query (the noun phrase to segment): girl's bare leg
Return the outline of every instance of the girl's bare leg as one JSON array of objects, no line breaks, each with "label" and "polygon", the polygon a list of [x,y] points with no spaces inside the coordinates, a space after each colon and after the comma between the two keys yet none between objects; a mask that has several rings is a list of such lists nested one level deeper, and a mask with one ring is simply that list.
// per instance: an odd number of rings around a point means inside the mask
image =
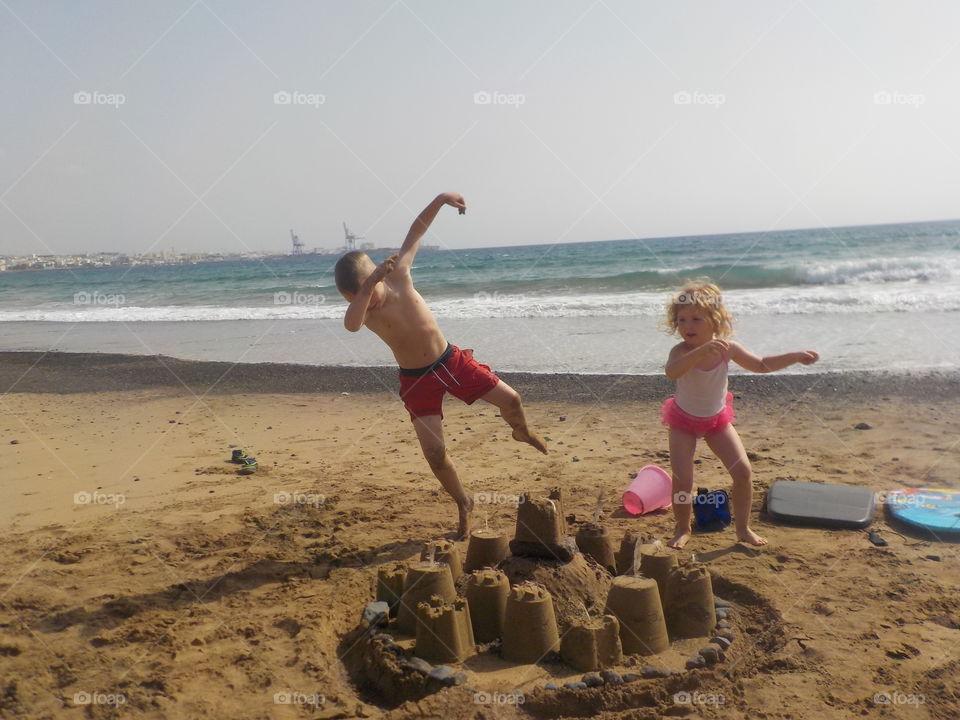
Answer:
[{"label": "girl's bare leg", "polygon": [[733,425],[727,425],[724,429],[705,438],[708,445],[726,467],[733,480],[733,501],[734,517],[738,540],[757,546],[766,545],[768,541],[754,532],[749,526],[749,522],[752,505],[752,469],[739,435]]},{"label": "girl's bare leg", "polygon": [[692,535],[692,500],[694,457],[697,439],[694,435],[672,428],[669,431],[669,446],[672,474],[673,508],[676,524],[675,536],[667,543],[670,548],[682,549]]}]

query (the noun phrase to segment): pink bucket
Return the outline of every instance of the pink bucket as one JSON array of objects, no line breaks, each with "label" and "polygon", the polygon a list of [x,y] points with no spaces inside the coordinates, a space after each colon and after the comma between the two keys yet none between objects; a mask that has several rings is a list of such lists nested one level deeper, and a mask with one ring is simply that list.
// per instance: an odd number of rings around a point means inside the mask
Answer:
[{"label": "pink bucket", "polygon": [[670,475],[658,466],[652,465],[647,465],[640,470],[623,495],[622,500],[623,506],[630,514],[637,515],[645,514],[671,505],[672,481]]}]

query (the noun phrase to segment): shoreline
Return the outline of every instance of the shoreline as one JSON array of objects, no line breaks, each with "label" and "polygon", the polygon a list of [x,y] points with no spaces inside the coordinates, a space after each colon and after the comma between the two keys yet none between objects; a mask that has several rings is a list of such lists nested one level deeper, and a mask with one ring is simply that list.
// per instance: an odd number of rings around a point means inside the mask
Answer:
[{"label": "shoreline", "polygon": [[[386,366],[327,366],[275,363],[239,363],[187,360],[162,355],[15,351],[0,353],[0,393],[41,393],[68,394],[173,388],[221,395],[234,394],[396,393],[398,385],[395,367]],[[731,375],[729,387],[734,394],[746,392],[751,400],[781,398],[786,394],[799,402],[808,398],[840,397],[866,399],[881,399],[893,396],[917,401],[940,401],[960,398],[960,371],[914,373],[865,371],[853,372],[753,375]],[[658,401],[672,395],[674,382],[661,375],[498,372],[499,376],[532,402]]]}]

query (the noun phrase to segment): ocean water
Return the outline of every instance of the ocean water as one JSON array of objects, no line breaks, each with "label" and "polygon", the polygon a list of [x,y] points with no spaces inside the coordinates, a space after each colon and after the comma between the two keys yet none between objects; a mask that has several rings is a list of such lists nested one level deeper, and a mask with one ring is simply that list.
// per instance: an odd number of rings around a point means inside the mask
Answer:
[{"label": "ocean water", "polygon": [[[740,340],[758,352],[769,353],[811,347],[824,354],[818,370],[957,369],[960,358],[960,221],[875,226],[426,252],[417,254],[414,280],[452,342],[475,348],[485,361],[501,370],[657,373],[673,340],[658,327],[668,295],[686,278],[708,276],[721,285]],[[348,334],[340,324],[346,305],[333,285],[334,256],[304,256],[178,266],[0,273],[0,350],[23,349],[157,353],[189,358],[255,362],[266,361],[348,365],[391,364],[391,355],[371,333]]]}]

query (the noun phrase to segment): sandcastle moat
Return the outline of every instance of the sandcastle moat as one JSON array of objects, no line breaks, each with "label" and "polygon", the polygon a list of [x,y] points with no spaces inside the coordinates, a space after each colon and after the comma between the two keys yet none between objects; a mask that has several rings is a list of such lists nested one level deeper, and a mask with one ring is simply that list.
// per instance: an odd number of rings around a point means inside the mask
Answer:
[{"label": "sandcastle moat", "polygon": [[[474,530],[462,558],[459,545],[443,539],[426,544],[419,560],[378,567],[375,599],[362,609],[360,624],[344,640],[344,660],[357,687],[388,707],[451,687],[513,699],[535,714],[552,716],[560,713],[587,714],[596,710],[662,704],[665,696],[696,684],[695,675],[702,670],[717,670],[747,649],[741,634],[769,630],[773,611],[755,593],[714,577],[703,563],[678,563],[677,554],[627,533],[615,551],[613,538],[598,521],[583,524],[573,537],[566,523],[561,493],[556,489],[545,495],[522,495],[512,540],[491,529]],[[715,582],[730,591],[722,598],[715,595]]]}]

